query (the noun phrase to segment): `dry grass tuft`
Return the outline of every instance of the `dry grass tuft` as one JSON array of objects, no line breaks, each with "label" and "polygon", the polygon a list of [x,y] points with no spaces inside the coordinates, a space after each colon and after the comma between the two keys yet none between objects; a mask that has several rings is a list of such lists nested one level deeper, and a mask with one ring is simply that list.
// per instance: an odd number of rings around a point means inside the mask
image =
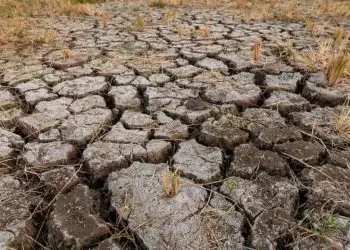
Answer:
[{"label": "dry grass tuft", "polygon": [[167,24],[169,24],[175,21],[176,20],[177,12],[176,14],[176,9],[169,9],[171,10],[167,10],[167,12],[165,14],[165,20]]},{"label": "dry grass tuft", "polygon": [[349,52],[345,52],[345,53],[337,55],[334,56],[329,62],[327,66],[327,70],[326,73],[329,85],[332,86],[336,84],[339,79],[340,78],[345,75],[347,70],[350,66],[350,54]]},{"label": "dry grass tuft", "polygon": [[64,49],[62,52],[62,56],[64,59],[68,59],[72,57],[73,56],[73,52],[72,51],[68,49]]},{"label": "dry grass tuft", "polygon": [[201,35],[204,37],[210,37],[211,35],[211,30],[209,26],[207,25],[206,25],[202,27],[201,31]]},{"label": "dry grass tuft", "polygon": [[102,13],[101,15],[101,19],[102,23],[104,29],[107,29],[107,14],[106,13]]},{"label": "dry grass tuft", "polygon": [[172,197],[179,193],[180,189],[180,176],[177,169],[173,172],[169,170],[166,170],[163,175],[163,189],[166,197]]},{"label": "dry grass tuft", "polygon": [[334,34],[333,33],[333,37],[334,41],[338,44],[341,44],[345,36],[345,34],[343,26],[338,26]]},{"label": "dry grass tuft", "polygon": [[56,39],[57,35],[55,31],[51,29],[43,29],[45,30],[41,30],[37,38],[36,42],[46,44],[54,44],[56,43]]},{"label": "dry grass tuft", "polygon": [[261,41],[259,40],[257,40],[253,46],[252,49],[252,55],[254,62],[258,62],[261,61],[262,57],[261,48]]},{"label": "dry grass tuft", "polygon": [[17,48],[23,48],[37,43],[54,44],[54,32],[48,31],[38,35],[43,28],[43,20],[47,21],[47,19],[60,15],[68,15],[73,22],[79,15],[99,15],[91,3],[103,2],[107,0],[0,0],[0,45],[2,49]]},{"label": "dry grass tuft", "polygon": [[136,17],[135,22],[135,27],[137,31],[140,31],[138,32],[144,31],[145,26],[145,22],[144,17],[140,14],[139,13]]},{"label": "dry grass tuft", "polygon": [[312,33],[313,32],[316,25],[316,22],[314,20],[310,19],[309,18],[306,22],[306,29],[307,31]]},{"label": "dry grass tuft", "polygon": [[301,52],[294,52],[293,54],[298,64],[303,67],[312,72],[320,71],[324,71],[327,75],[330,86],[336,84],[338,80],[342,77],[348,77],[350,74],[350,54],[347,45],[349,38],[348,37],[342,41],[339,46],[333,39],[328,39],[320,40],[315,48],[311,48],[305,51]]}]

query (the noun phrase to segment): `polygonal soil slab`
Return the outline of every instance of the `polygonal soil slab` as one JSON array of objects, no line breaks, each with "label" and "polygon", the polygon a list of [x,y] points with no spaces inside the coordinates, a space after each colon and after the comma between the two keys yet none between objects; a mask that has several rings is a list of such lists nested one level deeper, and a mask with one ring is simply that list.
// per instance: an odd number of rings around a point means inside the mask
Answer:
[{"label": "polygonal soil slab", "polygon": [[231,164],[228,173],[230,175],[237,176],[243,178],[249,179],[256,175],[262,171],[266,171],[270,175],[286,176],[288,173],[288,165],[276,152],[272,152],[268,150],[263,151],[258,149],[251,144],[242,144],[234,149],[234,160]]},{"label": "polygonal soil slab", "polygon": [[139,144],[130,143],[126,144],[105,142],[96,142],[89,145],[83,154],[83,159],[86,165],[91,178],[95,181],[103,179],[111,172],[127,167],[129,162],[137,160],[142,161],[147,161],[153,163],[159,163],[165,161],[172,149],[171,144],[163,141],[152,140],[145,145],[144,147]]},{"label": "polygonal soil slab", "polygon": [[241,214],[231,210],[226,212],[209,206],[205,211],[200,212],[206,202],[205,200],[207,195],[205,190],[195,185],[189,180],[181,177],[180,184],[180,192],[171,198],[165,197],[163,189],[163,174],[167,169],[169,165],[163,164],[156,165],[140,163],[136,162],[126,169],[111,174],[108,179],[108,188],[112,194],[111,201],[111,206],[116,209],[117,213],[122,219],[127,220],[130,230],[136,233],[139,238],[146,247],[153,250],[162,249],[164,242],[167,242],[167,246],[175,249],[199,248],[204,245],[211,246],[210,231],[216,234],[220,239],[218,247],[225,247],[233,249],[243,249],[243,238],[241,234],[243,218]]},{"label": "polygonal soil slab", "polygon": [[346,85],[342,85],[333,87],[329,85],[326,76],[322,73],[313,73],[306,82],[302,92],[302,96],[314,103],[318,103],[319,105],[326,106],[333,106],[340,105],[344,103],[348,95],[349,89]]},{"label": "polygonal soil slab", "polygon": [[122,74],[128,71],[129,71],[129,69],[116,59],[112,58],[97,58],[99,59],[95,59],[90,62],[89,61],[89,65],[98,75],[105,76],[110,76]]},{"label": "polygonal soil slab", "polygon": [[285,126],[285,122],[283,117],[276,111],[274,110],[254,108],[250,108],[245,110],[242,114],[242,118],[248,123],[247,128],[252,134],[252,135],[257,136],[264,128],[278,126]]},{"label": "polygonal soil slab", "polygon": [[70,115],[67,119],[63,121],[59,128],[61,132],[63,140],[76,144],[82,145],[86,144],[95,138],[103,130],[105,126],[111,124],[113,117],[111,110],[107,109],[96,108],[85,111],[79,114]]},{"label": "polygonal soil slab", "polygon": [[201,182],[209,182],[217,180],[221,177],[221,167],[223,163],[223,158],[222,153],[220,149],[216,147],[207,147],[197,143],[193,138],[192,140],[179,143],[179,149],[173,157],[173,164],[174,168],[179,169],[184,176],[188,178],[192,178]]},{"label": "polygonal soil slab", "polygon": [[340,146],[344,146],[349,144],[349,140],[345,137],[340,134],[335,128],[336,126],[337,118],[340,114],[339,110],[328,108],[316,108],[309,112],[294,112],[290,114],[290,119],[294,124],[299,126],[303,129],[310,133],[310,132],[315,135],[327,144]]},{"label": "polygonal soil slab", "polygon": [[308,109],[310,104],[306,99],[301,96],[300,95],[285,91],[273,91],[269,97],[264,101],[263,108],[269,108],[278,110],[282,115],[286,115],[292,112],[304,111]]},{"label": "polygonal soil slab", "polygon": [[40,113],[36,113],[31,115],[23,117],[18,120],[18,124],[21,131],[26,135],[27,135],[31,137],[35,137],[39,134],[59,125],[61,121],[52,117],[47,116],[46,114]]},{"label": "polygonal soil slab", "polygon": [[221,116],[219,120],[215,120],[214,118],[210,118],[201,125],[201,129],[199,137],[199,141],[204,144],[212,146],[223,147],[226,149],[231,150],[236,146],[247,141],[249,138],[249,134],[241,129],[245,127],[247,124],[245,121],[233,115],[228,114]]},{"label": "polygonal soil slab", "polygon": [[156,125],[156,121],[152,119],[153,118],[149,115],[144,114],[130,110],[126,110],[123,114],[120,120],[126,128],[135,129],[144,128],[148,128]]},{"label": "polygonal soil slab", "polygon": [[5,111],[1,111],[0,109],[0,123],[3,128],[11,128],[17,125],[19,117],[23,117],[23,112],[21,109],[17,108],[13,108]]},{"label": "polygonal soil slab", "polygon": [[44,101],[48,101],[56,99],[58,96],[55,94],[50,92],[49,89],[45,88],[41,88],[39,89],[25,92],[24,94],[24,98],[27,104],[31,105],[32,106],[36,105],[39,102]]},{"label": "polygonal soil slab", "polygon": [[29,191],[22,188],[19,181],[8,175],[0,175],[0,198],[1,202],[0,211],[0,223],[1,227],[0,234],[0,249],[31,249],[34,243],[32,239],[36,238],[37,231],[32,216],[32,212],[40,201],[40,197],[35,197],[35,195]]},{"label": "polygonal soil slab", "polygon": [[143,130],[133,129],[125,129],[122,123],[118,121],[118,123],[114,125],[110,131],[104,136],[102,140],[104,141],[118,143],[132,143],[141,144],[148,141],[151,133],[150,129]]},{"label": "polygonal soil slab", "polygon": [[303,128],[307,129],[311,129],[315,127],[320,127],[332,125],[335,121],[335,119],[333,115],[332,117],[331,111],[324,108],[316,108],[309,112],[294,112],[290,114],[291,121],[295,124],[302,127]]},{"label": "polygonal soil slab", "polygon": [[320,144],[309,141],[295,141],[293,142],[286,142],[282,144],[279,144],[274,146],[274,150],[282,154],[286,154],[287,156],[291,158],[292,162],[297,165],[302,165],[306,163],[312,165],[319,163],[319,162],[324,155],[326,151],[326,149],[321,145]]},{"label": "polygonal soil slab", "polygon": [[7,90],[0,90],[0,110],[6,110],[14,108],[18,106],[19,104],[16,98]]},{"label": "polygonal soil slab", "polygon": [[288,221],[293,222],[293,214],[298,197],[298,187],[285,178],[270,176],[264,172],[263,172],[258,175],[256,179],[252,181],[247,180],[236,177],[230,177],[224,182],[220,188],[221,192],[226,195],[241,207],[242,207],[249,217],[255,218],[254,223],[252,226],[252,244],[257,249],[274,249],[277,245],[277,239],[289,231],[289,225]]},{"label": "polygonal soil slab", "polygon": [[118,244],[115,242],[114,242],[113,238],[109,238],[105,240],[104,240],[100,243],[99,244],[96,248],[93,248],[93,250],[123,250],[123,247],[122,247]]},{"label": "polygonal soil slab", "polygon": [[35,112],[42,113],[43,116],[51,117],[50,118],[59,120],[67,117],[71,114],[68,110],[69,105],[70,106],[73,101],[73,99],[65,97],[63,97],[50,101],[43,101],[38,103],[35,107]]},{"label": "polygonal soil slab", "polygon": [[187,65],[178,68],[170,69],[166,69],[166,70],[169,74],[173,75],[177,78],[189,78],[193,77],[198,74],[202,72],[203,70],[203,69],[196,67],[192,65]]},{"label": "polygonal soil slab", "polygon": [[131,109],[136,110],[140,110],[141,108],[141,101],[139,97],[137,89],[133,86],[113,86],[109,92],[108,91],[108,95],[112,97],[114,101],[115,107],[120,110]]},{"label": "polygonal soil slab", "polygon": [[17,67],[13,68],[6,69],[3,73],[4,77],[3,78],[4,82],[11,86],[15,86],[17,84],[21,82],[23,82],[36,78],[38,78],[46,74],[50,74],[55,70],[52,68],[46,67],[45,65],[39,64],[34,64],[32,65],[21,65]]},{"label": "polygonal soil slab", "polygon": [[300,82],[303,77],[300,73],[289,73],[283,72],[282,74],[275,76],[277,75],[267,75],[265,81],[264,88],[269,91],[276,90],[282,90],[291,92],[295,92],[297,88],[298,83]]},{"label": "polygonal soil slab", "polygon": [[329,159],[330,163],[331,163],[340,167],[348,168],[350,165],[350,149],[346,149],[342,151],[333,151],[329,152]]},{"label": "polygonal soil slab", "polygon": [[148,86],[156,86],[156,84],[152,82],[149,81],[146,77],[140,76],[136,76],[135,79],[133,79],[130,83],[130,85],[134,86],[136,88],[141,90],[145,90]]},{"label": "polygonal soil slab", "polygon": [[162,87],[148,87],[145,93],[145,97],[148,98],[149,101],[154,99],[167,98],[171,98],[175,99],[184,100],[191,98],[197,98],[198,96],[198,91],[193,90],[191,89],[187,89],[181,88],[176,85],[173,83],[167,83]]},{"label": "polygonal soil slab", "polygon": [[41,170],[45,171],[49,167],[73,164],[76,160],[78,155],[78,150],[74,146],[70,144],[56,141],[58,142],[42,143],[33,142],[27,143],[24,147],[24,151],[22,154],[23,158],[28,166],[38,168],[39,172]]},{"label": "polygonal soil slab", "polygon": [[57,69],[64,69],[72,67],[81,65],[87,62],[92,56],[96,56],[100,53],[98,50],[92,49],[77,49],[75,50],[60,50],[54,51],[48,54],[45,58],[45,60],[48,64]]},{"label": "polygonal soil slab", "polygon": [[263,128],[254,142],[258,147],[266,149],[270,149],[276,144],[280,144],[288,141],[303,140],[302,135],[300,131],[296,128],[292,126],[273,126],[269,127]]},{"label": "polygonal soil slab", "polygon": [[76,249],[81,249],[99,241],[110,234],[107,224],[103,223],[98,214],[99,212],[99,201],[98,194],[91,191],[86,185],[78,184],[70,193],[59,195],[53,207],[48,224],[48,244],[53,248]]},{"label": "polygonal soil slab", "polygon": [[51,192],[55,195],[59,193],[63,193],[69,190],[77,184],[79,183],[79,179],[77,175],[77,173],[74,167],[75,166],[66,166],[64,167],[63,167],[47,171],[41,174],[40,180],[44,185],[48,187]]},{"label": "polygonal soil slab", "polygon": [[198,124],[204,121],[208,118],[222,111],[226,110],[231,112],[236,113],[236,107],[231,103],[229,110],[224,107],[222,109],[206,102],[198,98],[196,99],[191,98],[187,100],[181,105],[176,103],[170,103],[170,105],[164,107],[164,112],[166,112],[169,116],[177,118],[187,124]]},{"label": "polygonal soil slab", "polygon": [[0,128],[0,168],[9,168],[13,167],[16,161],[16,157],[17,151],[19,151],[24,144],[24,140],[18,135],[8,131]]},{"label": "polygonal soil slab", "polygon": [[252,74],[243,72],[238,75],[233,76],[232,79],[227,79],[227,81],[220,82],[214,86],[206,90],[204,95],[206,99],[211,102],[216,103],[233,103],[241,105],[246,106],[257,104],[260,98],[261,92],[260,88],[254,84],[254,75]]},{"label": "polygonal soil slab", "polygon": [[174,121],[166,123],[166,124],[159,126],[156,130],[155,128],[154,138],[157,139],[177,140],[183,140],[187,138],[189,134],[187,125],[182,124],[179,120],[174,120]]},{"label": "polygonal soil slab", "polygon": [[197,62],[196,65],[205,69],[212,71],[219,71],[227,74],[228,72],[228,67],[221,61],[211,58],[206,58]]},{"label": "polygonal soil slab", "polygon": [[74,113],[80,113],[86,111],[90,109],[99,108],[106,108],[106,103],[103,97],[102,97],[98,95],[89,95],[89,96],[79,99],[75,100],[69,107],[69,110]]},{"label": "polygonal soil slab", "polygon": [[215,44],[211,44],[209,45],[204,45],[193,47],[191,49],[193,52],[198,53],[207,54],[207,56],[214,56],[218,54],[224,49],[222,45]]},{"label": "polygonal soil slab", "polygon": [[350,201],[349,197],[350,183],[349,181],[350,177],[350,170],[348,169],[340,168],[334,165],[328,164],[320,167],[316,167],[311,169],[307,169],[303,170],[302,174],[302,178],[306,183],[310,187],[307,195],[309,203],[313,205],[326,206],[340,212],[345,215],[350,216]]},{"label": "polygonal soil slab", "polygon": [[87,77],[83,77],[72,80],[65,81],[58,84],[53,87],[53,91],[61,96],[73,97],[77,97],[79,98],[84,97],[90,94],[98,94],[104,91],[108,88],[108,84],[105,79],[104,77],[100,76],[95,77],[85,76]]},{"label": "polygonal soil slab", "polygon": [[149,77],[149,81],[153,82],[151,83],[157,83],[155,84],[160,85],[170,81],[171,79],[168,75],[164,74],[153,74]]}]

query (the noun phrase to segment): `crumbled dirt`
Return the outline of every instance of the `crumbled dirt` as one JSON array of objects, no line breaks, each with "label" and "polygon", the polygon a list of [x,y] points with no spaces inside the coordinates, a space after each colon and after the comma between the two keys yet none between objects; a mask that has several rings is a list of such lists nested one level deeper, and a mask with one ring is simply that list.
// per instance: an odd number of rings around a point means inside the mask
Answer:
[{"label": "crumbled dirt", "polygon": [[[305,24],[288,21],[264,21],[244,22],[232,18],[232,13],[219,8],[172,6],[172,9],[118,1],[95,5],[106,14],[98,17],[87,16],[50,18],[43,24],[46,29],[55,31],[58,42],[54,45],[33,45],[31,50],[8,51],[0,56],[0,249],[234,249],[334,249],[350,249],[350,158],[349,139],[339,132],[338,118],[349,92],[349,84],[329,86],[327,77],[322,71],[307,72],[285,55],[288,51],[281,44],[293,41],[293,50],[304,51],[315,46],[319,34],[307,31]],[[323,36],[331,36],[335,30],[335,25],[325,27]],[[259,40],[261,44],[260,59],[253,56]]]}]

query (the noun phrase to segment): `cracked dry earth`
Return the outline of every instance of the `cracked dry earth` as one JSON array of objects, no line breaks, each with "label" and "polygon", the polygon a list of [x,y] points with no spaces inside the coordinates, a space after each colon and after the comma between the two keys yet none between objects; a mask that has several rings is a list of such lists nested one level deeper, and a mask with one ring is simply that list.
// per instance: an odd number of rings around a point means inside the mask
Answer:
[{"label": "cracked dry earth", "polygon": [[[73,22],[63,17],[45,24],[57,32],[61,40],[57,48],[41,47],[31,56],[2,57],[0,61],[1,82],[0,99],[0,162],[0,248],[29,249],[290,249],[319,249],[329,246],[344,249],[350,249],[350,205],[349,192],[350,178],[348,141],[334,133],[335,114],[339,113],[346,98],[347,89],[327,87],[327,81],[323,73],[305,74],[293,61],[281,60],[278,53],[282,50],[275,41],[294,39],[297,48],[315,44],[315,38],[307,34],[304,25],[278,22],[249,24],[233,21],[230,15],[218,10],[179,9],[176,21],[166,24],[164,20],[164,9],[144,9],[145,31],[134,31],[135,6],[111,4],[99,6],[109,12],[108,26],[103,28],[102,22],[91,17],[82,17]],[[181,171],[180,192],[172,198],[166,197],[163,188],[163,173],[170,166]],[[313,217],[326,217],[328,213],[335,222],[330,235],[315,231]],[[258,64],[251,60],[251,47],[258,37],[263,41],[263,59]],[[211,34],[207,38],[199,30],[205,24],[210,26]]]}]

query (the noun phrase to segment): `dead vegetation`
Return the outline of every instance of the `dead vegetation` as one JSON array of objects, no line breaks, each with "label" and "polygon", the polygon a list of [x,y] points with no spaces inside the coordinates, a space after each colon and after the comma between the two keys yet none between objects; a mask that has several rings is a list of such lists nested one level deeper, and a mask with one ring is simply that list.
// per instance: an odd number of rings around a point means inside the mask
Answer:
[{"label": "dead vegetation", "polygon": [[43,27],[43,20],[47,21],[49,19],[61,15],[67,15],[74,22],[78,16],[87,15],[99,17],[103,14],[96,11],[92,4],[99,2],[105,2],[105,0],[33,0],[29,1],[25,0],[0,0],[0,48],[6,49],[17,48],[21,48],[38,44],[47,44],[52,45],[56,39],[54,32]]},{"label": "dead vegetation", "polygon": [[325,72],[330,86],[341,83],[342,78],[350,76],[350,57],[349,50],[348,46],[349,36],[348,36],[342,40],[341,44],[337,44],[334,40],[330,38],[326,39],[322,39],[317,42],[317,46],[314,48],[311,47],[303,51],[299,52],[292,50],[291,53],[299,66],[303,67],[312,72],[321,71]]}]

